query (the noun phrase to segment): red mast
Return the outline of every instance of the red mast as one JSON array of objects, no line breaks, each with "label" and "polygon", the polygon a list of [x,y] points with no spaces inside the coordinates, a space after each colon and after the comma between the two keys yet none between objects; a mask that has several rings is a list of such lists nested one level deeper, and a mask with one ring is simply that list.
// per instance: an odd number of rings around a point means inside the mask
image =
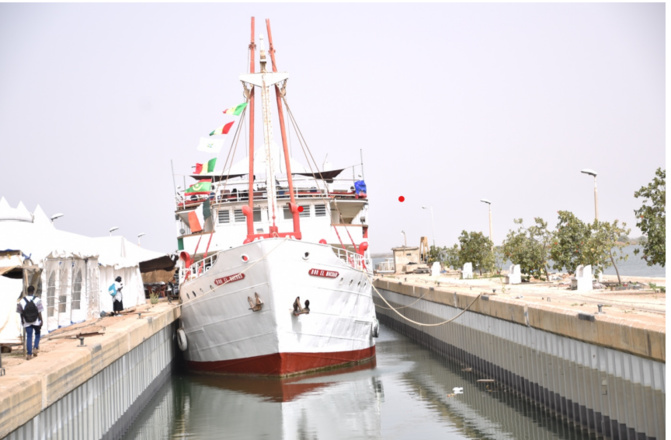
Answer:
[{"label": "red mast", "polygon": [[[293,221],[294,237],[299,240],[303,237],[300,230],[300,223],[298,207],[295,202],[295,198],[288,146],[283,109],[281,101],[281,91],[278,85],[275,84],[276,99],[278,111],[284,155],[290,198],[289,206],[292,213]],[[277,69],[270,25],[270,20],[266,19],[267,30],[269,45],[269,52],[271,59],[273,72],[277,72]]]},{"label": "red mast", "polygon": [[[246,217],[247,229],[247,238],[245,242],[253,241],[254,237],[253,215],[254,201],[254,191],[253,187],[254,181],[254,87],[252,87],[249,93],[249,166],[249,194],[248,198],[249,202],[247,206],[243,206],[242,211]],[[249,47],[250,55],[250,66],[249,73],[255,73],[255,50],[256,46],[254,41],[255,23],[255,18],[251,17],[251,39]]]}]

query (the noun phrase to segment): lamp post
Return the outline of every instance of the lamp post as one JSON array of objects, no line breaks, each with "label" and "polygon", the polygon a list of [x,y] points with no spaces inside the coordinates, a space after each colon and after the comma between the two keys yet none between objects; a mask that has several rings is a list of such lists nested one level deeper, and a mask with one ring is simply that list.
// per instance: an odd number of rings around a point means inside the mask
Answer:
[{"label": "lamp post", "polygon": [[405,230],[404,232],[402,229],[401,233],[403,234],[404,238],[404,248],[407,247],[407,242]]},{"label": "lamp post", "polygon": [[140,240],[142,236],[146,235],[147,234],[143,232],[139,234],[138,235],[138,246],[142,245],[141,244],[141,240]]},{"label": "lamp post", "polygon": [[54,220],[55,220],[63,216],[65,214],[61,213],[56,213],[50,217],[50,219],[52,222],[53,224]]},{"label": "lamp post", "polygon": [[433,208],[432,206],[426,207],[427,206],[422,206],[422,209],[426,209],[430,210],[431,214],[432,230],[432,238],[433,246],[435,249],[435,236],[434,219]]},{"label": "lamp post", "polygon": [[594,170],[588,169],[582,169],[581,173],[593,176],[594,180],[594,198],[595,216],[595,220],[598,221],[598,203],[597,182],[597,174]]},{"label": "lamp post", "polygon": [[490,201],[486,199],[481,199],[480,201],[487,204],[488,205],[489,217],[489,236],[491,243],[492,241],[492,246],[494,245],[493,243],[492,224],[492,216],[491,205],[491,201]]},{"label": "lamp post", "polygon": [[110,228],[109,231],[110,236],[113,234],[111,233],[119,229],[119,227],[115,227],[117,226]]}]

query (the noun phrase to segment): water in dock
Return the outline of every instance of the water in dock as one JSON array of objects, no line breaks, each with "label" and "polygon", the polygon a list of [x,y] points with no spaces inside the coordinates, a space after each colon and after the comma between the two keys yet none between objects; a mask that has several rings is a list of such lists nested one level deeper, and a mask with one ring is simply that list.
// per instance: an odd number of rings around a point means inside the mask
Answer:
[{"label": "water in dock", "polygon": [[124,439],[165,439],[242,439],[257,438],[280,439],[402,439],[432,438],[455,439],[590,439],[595,437],[554,417],[497,385],[423,348],[383,325],[377,343],[377,358],[375,364],[355,369],[289,380],[251,379],[176,374],[152,399],[125,434]]}]

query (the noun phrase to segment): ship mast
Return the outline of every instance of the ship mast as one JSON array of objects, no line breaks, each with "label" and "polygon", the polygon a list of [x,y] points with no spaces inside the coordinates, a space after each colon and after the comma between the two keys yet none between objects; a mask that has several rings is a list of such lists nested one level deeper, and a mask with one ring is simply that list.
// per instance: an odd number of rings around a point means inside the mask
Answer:
[{"label": "ship mast", "polygon": [[[271,223],[268,234],[255,234],[253,230],[253,187],[254,173],[253,144],[250,144],[250,178],[249,204],[243,207],[243,212],[247,219],[248,234],[245,243],[250,242],[258,238],[265,238],[290,236],[301,240],[298,207],[295,202],[292,179],[287,146],[283,115],[281,111],[281,102],[278,94],[277,99],[280,115],[280,119],[290,192],[290,198],[289,206],[293,215],[294,231],[287,233],[279,233],[277,225],[277,217],[278,213],[276,180],[274,171],[273,140],[270,104],[270,86],[275,85],[278,93],[283,89],[288,77],[288,73],[277,73],[275,67],[273,72],[269,72],[267,68],[266,50],[263,44],[263,38],[260,36],[260,73],[254,73],[253,64],[250,68],[250,73],[240,75],[240,79],[245,85],[245,90],[251,89],[250,95],[253,100],[253,86],[261,87],[261,94],[264,136],[264,144],[266,151],[266,175],[268,214]],[[253,39],[253,35],[250,50],[253,56]],[[252,33],[254,24],[254,19],[252,19]]]},{"label": "ship mast", "polygon": [[[252,241],[254,233],[253,218],[254,196],[254,110],[254,88],[251,86],[249,90],[245,88],[245,94],[249,102],[250,121],[249,124],[249,176],[248,205],[242,208],[243,213],[246,217],[247,231],[247,240]],[[255,50],[256,46],[254,40],[254,32],[255,18],[251,17],[251,36],[249,48],[250,58],[250,73],[255,73]]]},{"label": "ship mast", "polygon": [[[293,184],[293,177],[291,171],[290,157],[288,149],[288,144],[285,125],[284,114],[281,100],[285,93],[284,89],[275,84],[275,93],[277,104],[281,133],[284,156],[290,197],[290,205],[293,219],[294,233],[299,240],[301,238],[299,212],[295,200],[295,194]],[[270,25],[270,20],[266,19],[267,32],[269,43],[269,52],[271,59],[273,72],[277,72],[275,56]]]}]

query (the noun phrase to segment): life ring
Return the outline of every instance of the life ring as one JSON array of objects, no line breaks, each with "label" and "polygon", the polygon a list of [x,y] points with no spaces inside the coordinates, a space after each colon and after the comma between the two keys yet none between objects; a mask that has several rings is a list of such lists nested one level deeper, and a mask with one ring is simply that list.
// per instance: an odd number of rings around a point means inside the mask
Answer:
[{"label": "life ring", "polygon": [[372,337],[377,338],[379,337],[379,321],[375,318],[373,322],[371,324],[371,333]]},{"label": "life ring", "polygon": [[180,328],[176,330],[176,332],[177,342],[178,346],[181,351],[186,351],[188,346],[187,340],[185,332],[182,328]]}]

